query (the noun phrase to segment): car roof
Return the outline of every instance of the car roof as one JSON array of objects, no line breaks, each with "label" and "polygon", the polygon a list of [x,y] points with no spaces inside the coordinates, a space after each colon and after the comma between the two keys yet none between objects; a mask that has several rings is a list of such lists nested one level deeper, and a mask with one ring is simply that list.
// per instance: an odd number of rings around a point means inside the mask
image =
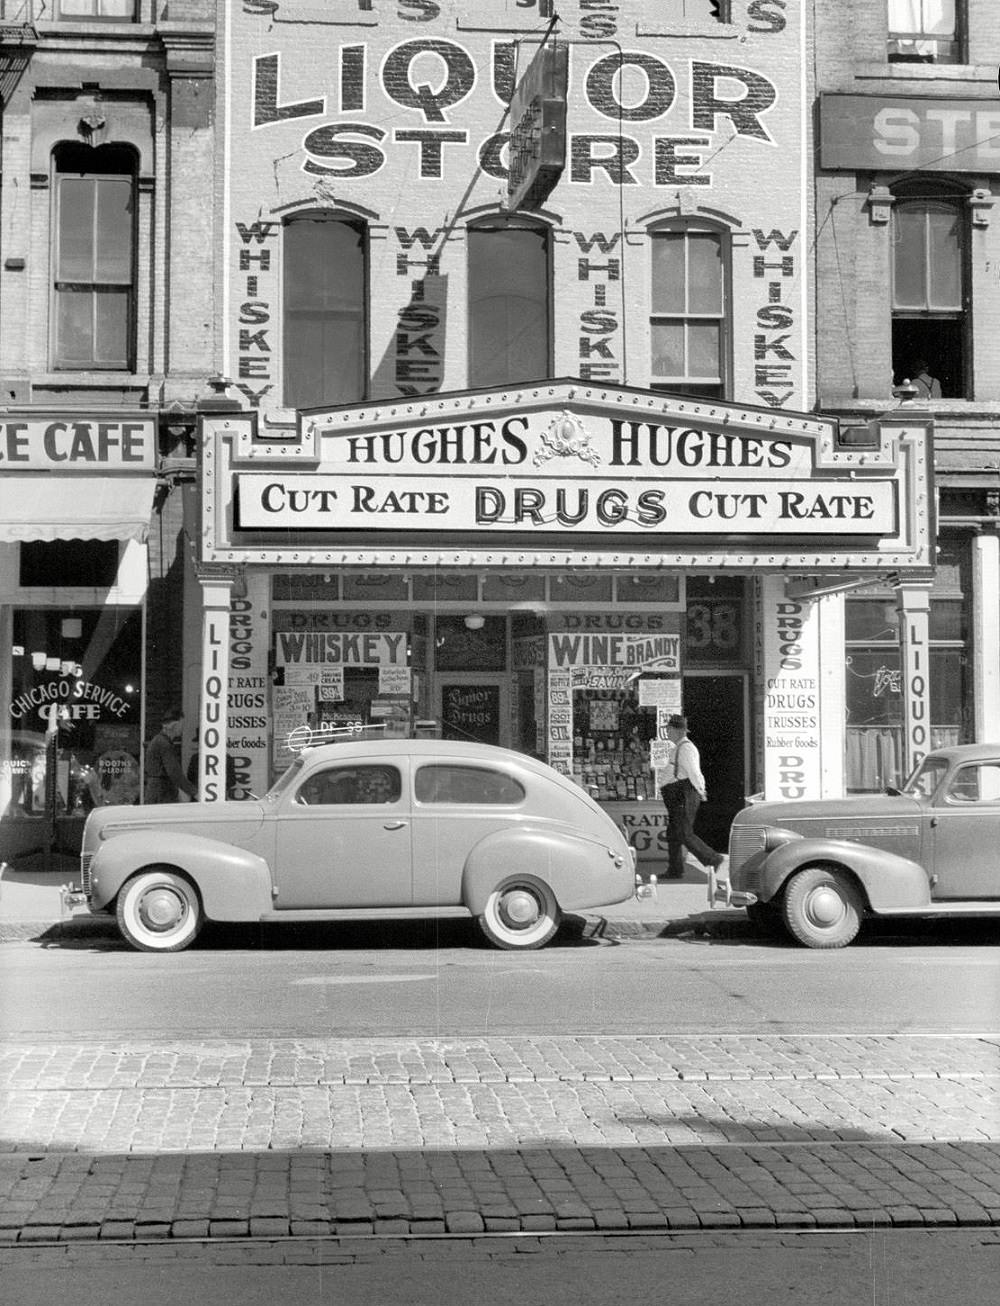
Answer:
[{"label": "car roof", "polygon": [[472,742],[410,739],[372,740],[357,737],[340,740],[336,743],[311,745],[302,752],[309,761],[325,761],[362,753],[369,758],[389,761],[403,756],[473,761],[495,765],[502,764],[523,766],[536,772],[552,775],[554,770],[546,764],[526,754],[496,746]]},{"label": "car roof", "polygon": [[982,743],[976,744],[957,745],[935,748],[927,755],[945,759],[950,766],[960,762],[995,759],[1000,757],[1000,743]]}]

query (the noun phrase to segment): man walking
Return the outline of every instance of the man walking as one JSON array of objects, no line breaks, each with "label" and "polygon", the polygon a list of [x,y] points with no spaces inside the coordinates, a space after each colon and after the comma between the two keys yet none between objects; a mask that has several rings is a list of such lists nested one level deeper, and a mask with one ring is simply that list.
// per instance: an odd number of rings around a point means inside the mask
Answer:
[{"label": "man walking", "polygon": [[684,849],[690,850],[703,866],[726,873],[728,858],[710,847],[694,833],[693,826],[698,809],[706,797],[705,782],[701,771],[699,750],[687,735],[687,721],[684,716],[675,714],[667,719],[667,737],[675,745],[671,763],[672,779],[662,786],[661,792],[668,814],[667,840],[669,853],[668,878],[681,879],[684,874]]},{"label": "man walking", "polygon": [[179,800],[179,790],[187,793],[192,799],[196,797],[197,787],[188,780],[182,769],[178,744],[183,732],[183,711],[179,708],[169,708],[164,714],[160,731],[148,744],[145,756],[144,800],[146,804],[175,802]]}]

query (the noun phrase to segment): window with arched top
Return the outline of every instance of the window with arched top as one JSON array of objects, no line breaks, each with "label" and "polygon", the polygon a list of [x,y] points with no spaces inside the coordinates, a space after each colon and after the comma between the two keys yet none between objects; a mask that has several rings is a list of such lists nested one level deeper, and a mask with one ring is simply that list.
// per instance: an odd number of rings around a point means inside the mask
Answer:
[{"label": "window with arched top", "polygon": [[726,398],[729,388],[730,295],[729,290],[729,241],[726,233],[705,224],[685,223],[651,231],[650,388],[708,398]]},{"label": "window with arched top", "polygon": [[134,366],[135,316],[135,252],[137,159],[132,148],[112,145],[96,148],[69,142],[56,147],[53,154],[54,243],[52,269],[51,356],[54,369],[127,370]]},{"label": "window with arched top", "polygon": [[297,408],[362,402],[367,393],[368,281],[367,229],[364,223],[331,215],[313,213],[289,218],[283,229],[283,395],[285,406]]},{"label": "window with arched top", "polygon": [[499,386],[541,379],[551,375],[551,315],[550,234],[546,225],[515,217],[510,219],[500,218],[479,222],[467,229],[468,290],[469,387]]},{"label": "window with arched top", "polygon": [[897,192],[892,212],[892,361],[895,384],[910,381],[918,385],[918,399],[965,398],[967,391],[967,320],[966,207],[963,196],[949,192],[931,182]]}]

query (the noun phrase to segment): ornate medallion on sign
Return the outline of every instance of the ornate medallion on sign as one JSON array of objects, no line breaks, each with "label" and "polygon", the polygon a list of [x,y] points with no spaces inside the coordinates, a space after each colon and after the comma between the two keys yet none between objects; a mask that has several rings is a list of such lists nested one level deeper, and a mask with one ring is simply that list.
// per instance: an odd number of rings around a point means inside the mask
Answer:
[{"label": "ornate medallion on sign", "polygon": [[564,410],[559,416],[554,418],[540,436],[543,447],[536,450],[532,464],[537,467],[553,458],[578,458],[596,467],[600,461],[600,454],[591,446],[591,436],[576,416]]}]

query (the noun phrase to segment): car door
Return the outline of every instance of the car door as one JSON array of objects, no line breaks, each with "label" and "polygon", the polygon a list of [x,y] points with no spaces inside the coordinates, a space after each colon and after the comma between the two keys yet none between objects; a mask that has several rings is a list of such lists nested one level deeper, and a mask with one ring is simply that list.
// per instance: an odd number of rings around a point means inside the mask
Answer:
[{"label": "car door", "polygon": [[458,905],[461,901],[462,876],[469,853],[484,837],[524,820],[526,792],[519,780],[503,769],[461,760],[435,760],[415,764],[413,817],[414,904]]},{"label": "car door", "polygon": [[994,761],[975,761],[959,766],[935,801],[930,820],[932,833],[933,865],[936,882],[932,887],[932,897],[937,900],[1000,898],[1000,859],[996,853],[1000,843],[1000,760]]},{"label": "car door", "polygon": [[277,892],[275,910],[338,908],[405,907],[412,905],[411,825],[408,775],[405,764],[345,761],[306,773],[289,795],[277,820],[274,879]]}]

